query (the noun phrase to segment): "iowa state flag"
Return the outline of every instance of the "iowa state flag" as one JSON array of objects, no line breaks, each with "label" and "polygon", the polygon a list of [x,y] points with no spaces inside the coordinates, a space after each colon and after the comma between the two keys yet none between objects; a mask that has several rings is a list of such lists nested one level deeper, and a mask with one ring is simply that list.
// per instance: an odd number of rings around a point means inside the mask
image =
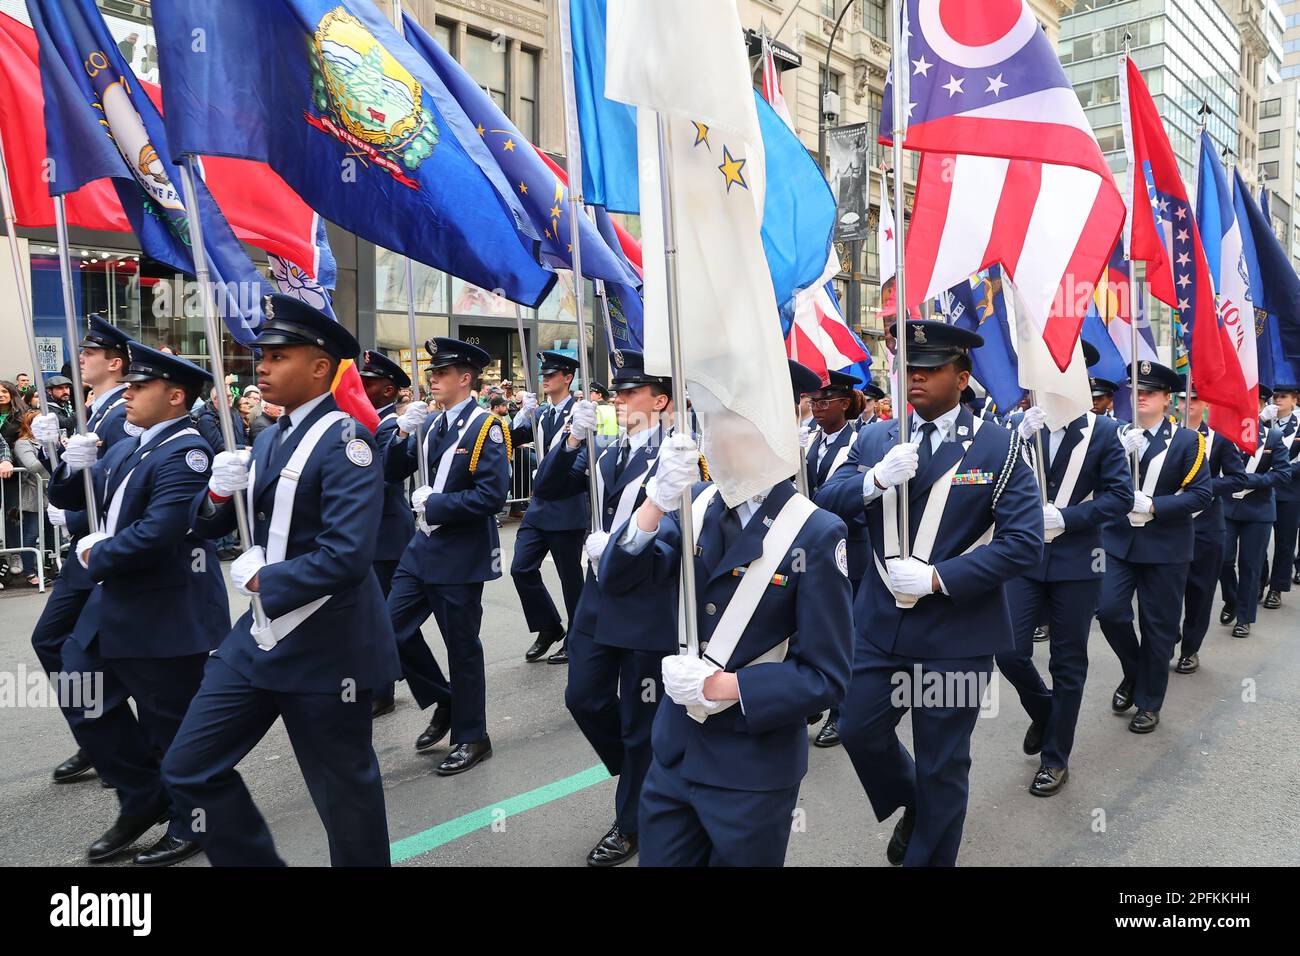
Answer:
[{"label": "iowa state flag", "polygon": [[370,241],[530,307],[540,305],[556,278],[537,261],[539,236],[473,126],[435,74],[369,0],[173,0],[153,7],[168,130],[173,157],[186,153],[254,159],[267,163],[322,216]]},{"label": "iowa state flag", "polygon": [[121,54],[93,0],[28,0],[28,8],[39,43],[39,62],[50,167],[49,192],[53,196],[71,193],[98,179],[111,179],[122,207],[146,255],[193,276],[195,269],[189,237],[189,215],[198,214],[202,218],[208,264],[217,294],[217,307],[237,341],[248,345],[262,321],[261,302],[268,289],[202,181],[195,182],[199,210],[187,210],[176,180],[161,117]]}]

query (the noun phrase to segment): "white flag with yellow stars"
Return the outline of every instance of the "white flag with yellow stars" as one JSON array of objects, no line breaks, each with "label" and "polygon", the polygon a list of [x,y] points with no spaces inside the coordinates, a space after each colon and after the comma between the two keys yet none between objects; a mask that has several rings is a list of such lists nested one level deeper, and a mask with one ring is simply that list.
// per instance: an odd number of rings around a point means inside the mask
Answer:
[{"label": "white flag with yellow stars", "polygon": [[765,161],[748,60],[735,0],[608,0],[606,96],[638,107],[638,141],[644,274],[646,368],[654,374],[670,375],[668,323],[657,113],[664,114],[668,131],[666,150],[672,173],[677,246],[677,269],[683,354],[691,402],[702,426],[702,449],[726,503],[732,506],[796,474],[799,458],[796,418],[778,310],[760,233],[764,205]]}]

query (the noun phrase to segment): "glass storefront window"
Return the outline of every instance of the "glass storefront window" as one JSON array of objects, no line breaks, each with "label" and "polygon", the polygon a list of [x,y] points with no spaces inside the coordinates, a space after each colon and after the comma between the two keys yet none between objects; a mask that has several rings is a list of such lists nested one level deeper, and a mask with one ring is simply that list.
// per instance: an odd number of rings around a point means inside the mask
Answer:
[{"label": "glass storefront window", "polygon": [[509,110],[506,100],[507,81],[506,44],[504,37],[491,38],[468,32],[464,37],[465,47],[461,60],[462,64],[478,84],[485,89],[499,108],[508,114]]},{"label": "glass storefront window", "polygon": [[518,306],[513,302],[489,290],[484,290],[458,277],[451,277],[451,310],[453,314],[469,316],[488,316],[514,320]]},{"label": "glass storefront window", "polygon": [[517,86],[519,102],[518,115],[513,118],[521,133],[532,142],[537,142],[537,108],[538,96],[539,56],[537,52],[528,50],[520,50],[518,57],[519,71]]},{"label": "glass storefront window", "polygon": [[[405,278],[405,257],[383,248],[376,246],[376,309],[381,310],[390,309],[405,312],[407,308],[407,294]],[[447,308],[446,274],[419,262],[412,262],[412,274],[415,291],[415,308],[417,312],[445,312]]]}]

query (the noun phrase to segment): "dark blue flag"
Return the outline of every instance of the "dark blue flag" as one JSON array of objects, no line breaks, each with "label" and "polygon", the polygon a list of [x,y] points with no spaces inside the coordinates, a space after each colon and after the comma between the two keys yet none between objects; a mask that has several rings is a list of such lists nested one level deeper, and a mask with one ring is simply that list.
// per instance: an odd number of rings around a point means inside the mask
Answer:
[{"label": "dark blue flag", "polygon": [[[403,21],[405,38],[434,71],[472,124],[538,232],[543,236],[541,250],[543,260],[554,267],[572,269],[572,243],[568,189],[546,165],[527,139],[465,70],[424,31],[417,21],[405,13]],[[590,219],[580,213],[579,229],[582,272],[585,277],[635,285],[641,281],[634,271],[608,247]]]},{"label": "dark blue flag", "polygon": [[538,263],[539,234],[471,123],[435,73],[368,0],[175,0],[153,6],[168,132],[173,156],[190,153],[248,158],[268,163],[304,200],[326,218],[368,240],[533,308],[540,304],[554,283],[555,274]]},{"label": "dark blue flag", "polygon": [[1300,282],[1289,256],[1273,232],[1270,218],[1252,199],[1238,173],[1234,177],[1234,188],[1240,191],[1239,211],[1246,213],[1242,224],[1243,238],[1248,232],[1254,246],[1261,298],[1255,303],[1276,320],[1277,336],[1282,348],[1282,358],[1292,362],[1300,362]]},{"label": "dark blue flag", "polygon": [[[188,214],[160,115],[123,57],[93,0],[28,0],[28,8],[39,44],[48,152],[52,171],[49,190],[54,196],[67,194],[94,180],[110,178],[145,254],[181,272],[195,275]],[[204,231],[204,242],[218,309],[237,341],[248,344],[261,324],[261,300],[271,290],[248,257],[201,179],[196,178],[195,189]]]},{"label": "dark blue flag", "polygon": [[1001,267],[993,266],[947,292],[944,308],[948,323],[976,332],[984,338],[984,345],[972,352],[973,375],[993,399],[999,413],[1004,413],[1014,409],[1027,392],[1019,384],[1017,359],[1004,296]]},{"label": "dark blue flag", "polygon": [[[608,299],[610,327],[615,347],[644,352],[644,307],[640,284],[635,285],[606,281],[604,287]],[[597,228],[608,247],[623,260],[628,270],[635,274],[635,267],[623,257],[622,248],[609,213],[602,207],[597,206],[593,208]]]}]

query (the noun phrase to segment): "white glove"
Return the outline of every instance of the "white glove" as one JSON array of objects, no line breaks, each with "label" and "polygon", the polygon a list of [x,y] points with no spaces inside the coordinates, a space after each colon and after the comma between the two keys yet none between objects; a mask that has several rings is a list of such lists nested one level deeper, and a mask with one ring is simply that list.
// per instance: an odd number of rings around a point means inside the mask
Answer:
[{"label": "white glove", "polygon": [[279,639],[273,634],[269,621],[265,627],[259,628],[255,620],[250,627],[250,633],[258,647],[264,651],[268,651],[275,647]]},{"label": "white glove", "polygon": [[1141,491],[1134,492],[1134,503],[1132,509],[1133,514],[1148,515],[1152,514],[1153,506],[1152,497]]},{"label": "white glove", "polygon": [[252,453],[246,449],[234,452],[223,451],[216,454],[213,460],[209,484],[210,491],[218,497],[228,498],[240,491],[247,489],[249,482],[249,467]]},{"label": "white glove", "polygon": [[93,532],[78,540],[77,545],[77,557],[82,566],[88,568],[88,561],[89,555],[94,546],[97,544],[110,539],[111,535],[101,532]]},{"label": "white glove", "polygon": [[54,412],[36,416],[31,423],[31,430],[34,438],[43,445],[59,441],[59,426],[58,417]]},{"label": "white glove", "polygon": [[1120,441],[1127,455],[1131,455],[1140,451],[1144,435],[1141,429],[1135,427],[1131,427],[1120,435]]},{"label": "white glove", "polygon": [[421,401],[414,401],[409,403],[398,420],[398,429],[406,435],[416,434],[430,413],[428,403]]},{"label": "white glove", "polygon": [[64,510],[56,507],[51,504],[47,504],[47,516],[51,525],[55,527],[66,528],[67,526],[66,514]]},{"label": "white glove", "polygon": [[691,437],[680,433],[674,433],[664,443],[659,453],[656,473],[647,486],[647,497],[666,513],[680,508],[682,495],[699,479],[699,451]]},{"label": "white glove", "polygon": [[1264,407],[1260,414],[1260,418],[1266,422],[1272,422],[1276,420],[1280,413],[1278,406],[1270,403]]},{"label": "white glove", "polygon": [[519,428],[532,421],[536,414],[539,406],[536,394],[531,392],[524,392],[521,396],[521,406],[513,421],[513,427]]},{"label": "white glove", "polygon": [[871,472],[872,476],[877,485],[886,488],[898,485],[916,475],[919,463],[919,450],[917,445],[912,442],[893,446]]},{"label": "white glove", "polygon": [[76,472],[92,467],[98,459],[98,436],[94,432],[84,435],[76,434],[70,438],[64,451],[62,461],[66,463],[70,471]]},{"label": "white glove", "polygon": [[423,514],[427,500],[434,492],[433,487],[424,485],[416,488],[412,493],[411,498],[412,509],[418,513]]},{"label": "white glove", "polygon": [[799,442],[801,449],[806,451],[813,439],[813,431],[811,427],[806,424],[801,424],[799,431]]},{"label": "white glove", "polygon": [[236,587],[241,593],[251,596],[254,592],[247,588],[248,583],[255,577],[266,564],[265,550],[260,546],[254,546],[242,554],[232,562],[230,570],[232,579]]},{"label": "white glove", "polygon": [[1026,440],[1030,439],[1042,428],[1046,421],[1046,412],[1040,407],[1035,405],[1026,410],[1018,426],[1018,430],[1021,437]]},{"label": "white glove", "polygon": [[892,590],[895,594],[915,598],[926,596],[935,593],[933,578],[935,569],[930,565],[913,558],[904,559],[894,558],[886,561]]},{"label": "white glove", "polygon": [[703,692],[703,685],[711,675],[722,668],[693,655],[673,655],[663,658],[662,670],[665,692],[674,702],[684,706],[698,706],[709,712],[718,710],[724,702],[707,700]]},{"label": "white glove", "polygon": [[1065,524],[1061,511],[1054,504],[1045,504],[1042,509],[1045,531],[1064,530]]},{"label": "white glove", "polygon": [[575,402],[569,423],[570,427],[570,435],[579,442],[583,442],[595,432],[597,427],[597,413],[595,404],[587,400]]},{"label": "white glove", "polygon": [[588,535],[584,545],[584,549],[594,574],[597,569],[610,539],[610,535],[602,531],[596,531]]}]

